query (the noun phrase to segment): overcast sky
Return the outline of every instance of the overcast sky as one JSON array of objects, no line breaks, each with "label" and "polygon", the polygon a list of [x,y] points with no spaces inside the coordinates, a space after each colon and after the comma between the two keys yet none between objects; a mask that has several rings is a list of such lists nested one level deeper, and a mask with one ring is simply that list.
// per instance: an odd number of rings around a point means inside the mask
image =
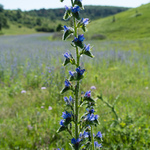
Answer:
[{"label": "overcast sky", "polygon": [[[0,0],[0,4],[2,4],[3,5],[5,9],[19,9],[17,8],[24,10],[38,9],[43,8],[47,9],[50,8],[57,8],[64,7],[64,5],[70,5],[70,1],[72,0],[64,0],[63,4],[62,2],[61,4],[60,0]],[[116,6],[133,7],[137,7],[143,4],[150,3],[150,0],[82,0],[83,4],[86,5],[107,5]]]}]

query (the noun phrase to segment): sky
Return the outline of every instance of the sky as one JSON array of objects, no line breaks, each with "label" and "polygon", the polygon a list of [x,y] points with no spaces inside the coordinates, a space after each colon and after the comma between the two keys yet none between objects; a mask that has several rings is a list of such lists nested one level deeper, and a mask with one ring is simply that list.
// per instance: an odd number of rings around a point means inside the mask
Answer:
[{"label": "sky", "polygon": [[[61,4],[60,0],[0,0],[0,5],[1,3],[4,7],[4,9],[20,9],[24,11],[25,10],[39,9],[44,8],[46,9],[51,8],[61,8],[65,6],[63,5],[68,5],[69,7],[71,0],[64,0],[63,4],[62,2]],[[132,7],[137,7],[143,4],[150,3],[150,0],[82,0],[83,4],[86,5],[100,5],[115,6]]]}]

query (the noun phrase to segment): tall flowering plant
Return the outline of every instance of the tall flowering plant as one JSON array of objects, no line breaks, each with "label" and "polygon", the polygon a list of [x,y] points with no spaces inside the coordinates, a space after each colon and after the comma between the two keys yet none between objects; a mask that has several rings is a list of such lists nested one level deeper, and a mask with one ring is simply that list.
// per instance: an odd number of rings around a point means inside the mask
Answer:
[{"label": "tall flowering plant", "polygon": [[[99,115],[95,115],[95,101],[92,97],[91,95],[91,91],[87,91],[84,96],[80,94],[80,82],[84,77],[84,75],[85,69],[81,68],[80,63],[80,59],[81,55],[85,55],[92,58],[94,57],[92,53],[91,54],[91,49],[90,44],[84,44],[85,39],[83,34],[78,34],[78,29],[82,29],[84,33],[85,31],[86,33],[86,26],[89,22],[89,18],[82,18],[81,19],[79,11],[84,9],[83,5],[82,4],[82,0],[71,0],[71,7],[65,6],[66,11],[65,12],[63,19],[68,21],[69,17],[73,19],[73,27],[70,27],[64,26],[64,29],[63,40],[66,40],[70,35],[74,35],[74,39],[72,41],[71,45],[75,51],[75,56],[74,58],[72,54],[66,52],[64,55],[65,60],[63,64],[65,67],[68,63],[75,66],[75,70],[73,71],[69,71],[69,78],[65,80],[64,87],[61,92],[62,95],[68,91],[72,91],[74,96],[72,97],[64,97],[64,100],[66,104],[66,108],[64,112],[62,114],[62,119],[60,122],[60,127],[58,130],[58,132],[66,131],[70,134],[71,138],[70,145],[71,146],[73,150],[88,150],[86,149],[94,150],[99,149],[102,147],[100,143],[102,140],[102,136],[101,132],[99,132],[95,135],[93,132],[93,127],[97,126],[99,123],[98,119]],[[82,108],[86,108],[86,112],[83,115],[79,114],[79,109],[81,109]],[[65,0],[59,0],[62,2]]]}]

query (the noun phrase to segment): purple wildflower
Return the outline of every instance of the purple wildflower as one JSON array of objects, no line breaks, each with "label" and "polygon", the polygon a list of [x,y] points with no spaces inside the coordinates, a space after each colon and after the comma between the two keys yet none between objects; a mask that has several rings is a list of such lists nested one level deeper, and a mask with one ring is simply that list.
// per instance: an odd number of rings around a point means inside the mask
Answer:
[{"label": "purple wildflower", "polygon": [[83,75],[83,74],[85,71],[85,69],[81,69],[80,66],[77,68],[76,67],[76,71],[79,75]]},{"label": "purple wildflower", "polygon": [[89,137],[89,133],[85,131],[84,131],[83,135],[81,132],[79,136],[82,140],[82,138],[88,138]]},{"label": "purple wildflower", "polygon": [[91,86],[91,89],[96,89],[96,87],[95,86]]},{"label": "purple wildflower", "polygon": [[64,32],[65,32],[70,29],[66,26],[64,26]]},{"label": "purple wildflower", "polygon": [[71,7],[72,14],[73,13],[75,13],[80,11],[80,7],[78,6],[74,7]]},{"label": "purple wildflower", "polygon": [[72,140],[71,138],[71,143],[74,144],[80,144],[78,143],[82,140],[78,138],[77,141],[74,137]]},{"label": "purple wildflower", "polygon": [[21,93],[26,93],[26,91],[24,90],[22,90]]},{"label": "purple wildflower", "polygon": [[68,87],[72,84],[66,79],[65,82],[65,86]]},{"label": "purple wildflower", "polygon": [[86,92],[84,97],[89,98],[91,97],[91,91],[88,91]]},{"label": "purple wildflower", "polygon": [[82,21],[83,25],[87,25],[89,23],[89,19],[87,18],[82,18],[81,23]]},{"label": "purple wildflower", "polygon": [[52,110],[52,108],[53,107],[49,106],[48,110]]},{"label": "purple wildflower", "polygon": [[72,113],[68,113],[67,111],[62,113],[64,114],[62,115],[63,119],[71,118],[72,117]]},{"label": "purple wildflower", "polygon": [[95,141],[94,144],[95,148],[101,148],[102,146],[100,143],[99,145],[97,141]]},{"label": "purple wildflower", "polygon": [[64,126],[64,122],[65,122],[63,119],[60,121],[60,125],[63,126]]},{"label": "purple wildflower", "polygon": [[70,95],[69,100],[68,97],[64,97],[64,101],[69,105],[71,105],[72,101],[73,103],[73,99]]},{"label": "purple wildflower", "polygon": [[99,131],[96,136],[99,138],[102,138],[102,135],[100,131]]},{"label": "purple wildflower", "polygon": [[85,51],[89,51],[90,49],[90,44],[86,45],[85,45],[84,49]]},{"label": "purple wildflower", "polygon": [[85,39],[83,34],[82,34],[78,36],[78,41],[79,41],[83,42],[84,40]]},{"label": "purple wildflower", "polygon": [[66,59],[70,59],[70,54],[66,52],[64,55],[64,56]]}]

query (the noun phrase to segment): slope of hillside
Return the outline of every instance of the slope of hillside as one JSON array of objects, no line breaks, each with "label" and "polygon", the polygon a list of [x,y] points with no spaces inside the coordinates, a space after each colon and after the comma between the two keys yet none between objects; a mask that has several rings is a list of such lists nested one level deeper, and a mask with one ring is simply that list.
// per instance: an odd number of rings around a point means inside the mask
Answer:
[{"label": "slope of hillside", "polygon": [[90,38],[94,35],[100,34],[106,36],[107,39],[134,39],[139,38],[150,37],[150,3],[148,3],[148,4],[140,6],[140,7],[132,9],[130,9],[124,12],[119,13],[114,16],[110,16],[106,18],[100,19],[97,20],[90,23],[88,27],[89,32],[87,34],[88,37]]}]

